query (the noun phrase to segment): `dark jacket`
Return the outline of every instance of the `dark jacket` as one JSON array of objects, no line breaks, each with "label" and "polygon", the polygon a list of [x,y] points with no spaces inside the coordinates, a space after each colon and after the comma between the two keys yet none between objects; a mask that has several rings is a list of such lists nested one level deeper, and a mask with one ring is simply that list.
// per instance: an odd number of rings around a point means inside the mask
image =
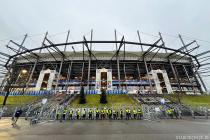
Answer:
[{"label": "dark jacket", "polygon": [[15,117],[19,117],[22,113],[22,110],[18,110],[17,112],[16,110]]}]

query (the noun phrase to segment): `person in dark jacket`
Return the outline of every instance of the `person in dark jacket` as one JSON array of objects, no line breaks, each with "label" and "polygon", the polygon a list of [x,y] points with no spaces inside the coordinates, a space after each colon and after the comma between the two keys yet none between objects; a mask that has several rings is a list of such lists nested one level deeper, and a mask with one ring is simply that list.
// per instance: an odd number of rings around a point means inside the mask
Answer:
[{"label": "person in dark jacket", "polygon": [[20,109],[18,110],[17,110],[15,114],[14,123],[12,123],[12,125],[16,124],[16,123],[18,119],[22,113],[22,110]]}]

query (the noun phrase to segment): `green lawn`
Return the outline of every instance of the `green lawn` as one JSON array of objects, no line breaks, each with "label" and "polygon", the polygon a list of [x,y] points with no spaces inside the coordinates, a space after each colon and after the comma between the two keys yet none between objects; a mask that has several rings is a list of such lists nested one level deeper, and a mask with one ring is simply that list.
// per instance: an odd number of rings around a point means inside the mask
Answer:
[{"label": "green lawn", "polygon": [[[47,95],[11,95],[11,96],[9,95],[7,99],[6,105],[15,105],[24,104],[28,104],[29,102],[33,102],[38,99],[42,98]],[[4,97],[6,96],[0,96],[0,105],[2,105],[4,100]]]},{"label": "green lawn", "polygon": [[210,104],[210,95],[182,95],[175,94],[171,95],[164,95],[165,97],[173,101],[178,102],[178,98],[180,95],[181,102],[185,104],[202,104],[206,105]]},{"label": "green lawn", "polygon": [[[93,105],[97,106],[101,105],[101,107],[108,106],[106,107],[111,107],[113,104],[113,107],[117,107],[118,105],[123,106],[123,105],[128,106],[130,105],[135,106],[137,105],[135,101],[128,95],[122,95],[114,94],[111,94],[107,95],[107,97],[108,103],[104,104],[101,104],[100,101],[100,95],[88,95],[84,96],[86,97],[86,102],[87,100],[86,104],[82,104],[83,105],[82,106],[86,106],[87,105],[92,107]],[[73,101],[70,105],[76,105],[77,107],[81,106],[79,103],[79,97],[77,97],[77,99]]]}]

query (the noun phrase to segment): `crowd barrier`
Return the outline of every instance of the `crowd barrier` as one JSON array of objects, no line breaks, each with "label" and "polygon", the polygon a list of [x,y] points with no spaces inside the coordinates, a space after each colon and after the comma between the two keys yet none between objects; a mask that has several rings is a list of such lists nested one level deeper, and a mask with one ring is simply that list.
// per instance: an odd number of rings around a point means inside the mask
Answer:
[{"label": "crowd barrier", "polygon": [[53,94],[57,94],[53,91],[46,91],[40,90],[42,91],[26,91],[25,95],[44,95]]},{"label": "crowd barrier", "polygon": [[98,90],[86,90],[85,89],[84,94],[98,94]]},{"label": "crowd barrier", "polygon": [[[53,91],[27,91],[26,90],[25,95],[42,95],[55,94],[55,92]],[[10,95],[22,95],[22,92],[18,91],[13,91],[8,94]],[[0,95],[4,95],[5,97],[6,93],[6,92],[2,93]]]},{"label": "crowd barrier", "polygon": [[117,90],[105,90],[105,93],[108,94],[127,94],[127,91]]}]

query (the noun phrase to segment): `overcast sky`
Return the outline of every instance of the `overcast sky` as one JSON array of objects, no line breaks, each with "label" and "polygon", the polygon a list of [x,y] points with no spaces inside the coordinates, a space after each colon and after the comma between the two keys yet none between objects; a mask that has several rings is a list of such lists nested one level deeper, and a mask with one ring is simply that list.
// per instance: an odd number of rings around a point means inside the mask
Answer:
[{"label": "overcast sky", "polygon": [[[165,34],[176,36],[179,34],[185,36],[210,42],[210,33],[209,29],[210,21],[210,0],[128,0],[77,0],[73,1],[69,0],[6,0],[0,0],[0,51],[7,53],[13,53],[7,50],[5,46],[9,41],[5,39],[22,36],[26,34],[33,35],[42,34],[42,35],[29,38],[24,45],[28,48],[31,48],[39,46],[44,35],[42,33],[49,32],[49,36],[60,33],[64,33],[56,36],[52,36],[50,39],[56,43],[64,42],[68,30],[70,30],[71,34],[69,41],[77,41],[82,40],[84,34],[88,39],[90,39],[90,30],[93,29],[93,36],[94,40],[114,40],[114,29],[117,30],[118,41],[125,35],[125,40],[132,41],[138,41],[136,34],[137,29],[141,32],[142,42],[153,43],[159,38],[150,35],[158,36],[158,32],[163,33],[163,37],[168,47],[179,48],[181,47],[180,40],[170,36],[164,35]],[[194,54],[202,52],[210,49],[208,42],[199,41],[197,42],[202,46],[192,54]],[[134,51],[139,49],[139,46],[127,46],[128,51]],[[98,46],[94,45],[93,50],[104,50],[104,45]],[[116,46],[110,45],[108,50],[113,50]],[[77,52],[81,49],[81,46],[76,47]],[[20,44],[22,37],[20,37],[19,40],[15,40]],[[187,45],[191,40],[185,40]],[[142,34],[144,33],[150,34],[151,35]],[[204,81],[208,81],[207,77]],[[71,51],[69,46],[69,51]]]}]

